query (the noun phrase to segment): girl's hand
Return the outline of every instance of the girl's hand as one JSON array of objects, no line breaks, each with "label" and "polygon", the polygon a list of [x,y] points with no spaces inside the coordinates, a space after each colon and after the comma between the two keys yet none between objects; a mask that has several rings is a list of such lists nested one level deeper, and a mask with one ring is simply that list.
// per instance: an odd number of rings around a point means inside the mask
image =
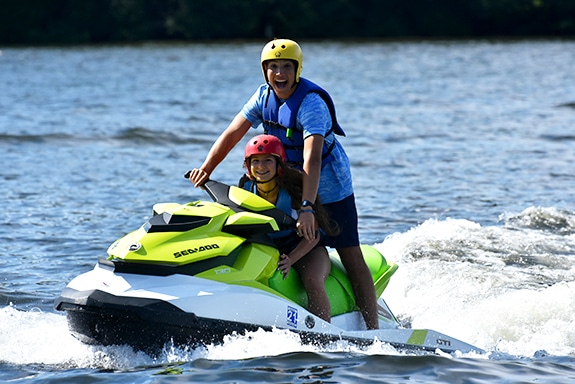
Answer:
[{"label": "girl's hand", "polygon": [[287,254],[283,254],[281,256],[280,254],[280,259],[278,262],[278,269],[283,275],[283,279],[287,278],[288,275],[292,264],[292,261]]}]

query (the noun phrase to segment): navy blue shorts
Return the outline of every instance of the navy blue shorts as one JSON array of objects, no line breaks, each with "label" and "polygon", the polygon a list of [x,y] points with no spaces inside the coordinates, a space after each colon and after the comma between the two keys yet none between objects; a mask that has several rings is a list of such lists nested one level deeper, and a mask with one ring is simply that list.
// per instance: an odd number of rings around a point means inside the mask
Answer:
[{"label": "navy blue shorts", "polygon": [[336,236],[324,236],[322,245],[336,249],[355,246],[359,246],[358,218],[354,195],[353,194],[340,201],[324,205],[330,215],[330,219],[337,223],[341,232]]}]

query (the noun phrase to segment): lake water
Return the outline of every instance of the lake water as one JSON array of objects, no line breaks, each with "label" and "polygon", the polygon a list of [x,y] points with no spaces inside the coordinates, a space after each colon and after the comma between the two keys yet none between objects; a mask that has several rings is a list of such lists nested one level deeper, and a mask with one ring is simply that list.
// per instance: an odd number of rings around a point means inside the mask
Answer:
[{"label": "lake water", "polygon": [[[158,358],[135,352],[128,347],[86,346],[69,335],[64,314],[53,311],[52,302],[71,278],[90,269],[112,241],[145,222],[155,202],[184,202],[209,198],[181,177],[189,169],[201,163],[210,146],[262,80],[258,57],[263,43],[190,44],[53,48],[6,48],[0,52],[0,172],[2,215],[0,222],[0,381],[45,383],[60,382],[264,382],[334,383],[345,382],[412,383],[565,383],[575,381],[575,81],[575,41],[540,41],[334,42],[304,42],[304,75],[330,90],[347,137],[342,140],[352,162],[362,242],[374,245],[400,266],[383,296],[400,321],[418,328],[432,328],[487,350],[486,356],[415,355],[381,344],[362,348],[345,343],[320,348],[302,345],[292,335],[277,331],[230,338],[223,345],[187,350],[168,348]],[[234,185],[242,172],[243,140],[211,177]]]}]

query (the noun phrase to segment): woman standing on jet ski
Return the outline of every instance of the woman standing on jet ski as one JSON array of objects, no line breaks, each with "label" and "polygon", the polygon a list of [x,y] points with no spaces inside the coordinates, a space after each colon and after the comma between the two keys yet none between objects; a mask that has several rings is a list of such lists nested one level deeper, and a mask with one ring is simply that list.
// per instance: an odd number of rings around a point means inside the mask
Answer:
[{"label": "woman standing on jet ski", "polygon": [[329,300],[325,288],[325,281],[330,272],[331,265],[328,253],[325,247],[320,245],[320,229],[325,233],[332,235],[337,235],[337,226],[331,223],[323,206],[318,201],[313,207],[298,207],[302,197],[303,177],[302,173],[286,164],[286,155],[284,147],[279,139],[271,135],[260,135],[251,139],[246,146],[245,151],[244,162],[247,172],[240,181],[239,186],[254,193],[275,205],[283,211],[297,220],[298,215],[307,214],[315,218],[315,236],[309,241],[293,230],[286,230],[271,235],[280,252],[280,260],[278,264],[278,269],[286,278],[292,266],[298,271],[308,297],[308,310],[324,320],[329,322],[331,318],[331,312]]},{"label": "woman standing on jet ski", "polygon": [[[278,137],[284,145],[288,163],[303,171],[304,176],[301,208],[313,207],[318,195],[330,214],[330,218],[338,223],[340,235],[324,237],[322,244],[336,249],[350,279],[357,305],[363,316],[367,329],[377,329],[379,325],[376,294],[373,280],[360,246],[358,220],[349,159],[336,135],[345,135],[337,121],[334,103],[327,91],[316,84],[300,76],[303,68],[303,52],[295,41],[287,39],[275,39],[265,44],[261,54],[261,69],[265,80],[214,143],[202,165],[190,172],[189,180],[197,187],[201,186],[232,149],[245,135],[251,127],[256,128],[263,124],[265,133]],[[305,238],[312,241],[315,230],[313,215],[303,214],[298,217],[297,228]],[[324,70],[329,71],[331,63],[326,63]]]}]

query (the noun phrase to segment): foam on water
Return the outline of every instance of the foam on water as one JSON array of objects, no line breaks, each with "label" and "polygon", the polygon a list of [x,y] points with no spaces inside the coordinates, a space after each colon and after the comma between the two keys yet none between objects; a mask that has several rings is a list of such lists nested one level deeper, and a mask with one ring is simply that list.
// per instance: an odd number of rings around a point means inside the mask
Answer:
[{"label": "foam on water", "polygon": [[103,346],[87,345],[74,338],[70,332],[64,315],[44,312],[36,309],[28,311],[17,310],[12,306],[0,308],[0,362],[20,365],[37,364],[57,367],[61,369],[79,368],[120,370],[138,366],[150,366],[202,359],[217,360],[242,360],[265,356],[275,356],[298,352],[350,352],[370,355],[375,354],[397,355],[403,353],[384,343],[377,342],[367,348],[343,341],[320,347],[301,343],[299,336],[286,330],[274,329],[271,333],[260,330],[242,335],[228,335],[222,344],[215,344],[194,348],[175,347],[168,342],[159,356],[152,356],[140,351],[134,351],[130,346]]},{"label": "foam on water", "polygon": [[152,364],[150,357],[143,353],[133,351],[129,346],[118,346],[107,348],[99,346],[91,346],[84,344],[72,336],[68,329],[66,317],[59,314],[43,312],[36,309],[28,311],[17,310],[12,306],[0,308],[0,362],[22,365],[33,364],[38,364],[54,366],[62,368],[92,368],[113,369],[132,366]]},{"label": "foam on water", "polygon": [[[398,318],[416,328],[430,328],[443,332],[490,351],[499,351],[520,356],[532,356],[540,349],[554,355],[569,355],[575,353],[575,320],[572,315],[575,311],[575,242],[572,235],[557,234],[557,230],[512,227],[508,225],[487,227],[465,220],[429,220],[407,232],[393,234],[376,247],[389,259],[401,265],[383,296]],[[514,217],[525,223],[533,216],[544,216],[548,210],[531,208]],[[563,219],[569,219],[573,216],[566,211]],[[550,210],[555,216],[558,211]]]}]

